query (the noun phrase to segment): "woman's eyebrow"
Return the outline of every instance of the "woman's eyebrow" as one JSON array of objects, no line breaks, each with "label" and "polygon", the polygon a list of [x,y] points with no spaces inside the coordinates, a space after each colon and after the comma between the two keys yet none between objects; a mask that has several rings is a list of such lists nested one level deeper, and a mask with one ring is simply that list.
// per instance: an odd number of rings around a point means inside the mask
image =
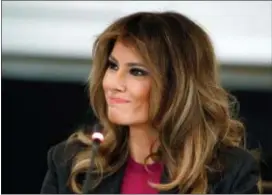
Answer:
[{"label": "woman's eyebrow", "polygon": [[[130,67],[135,67],[136,66],[145,67],[145,65],[141,63],[135,62],[127,62],[129,63],[125,63]],[[113,62],[118,64],[118,61],[114,56],[110,55],[109,58],[109,60]]]},{"label": "woman's eyebrow", "polygon": [[130,67],[136,67],[134,66],[141,67],[145,67],[143,64],[134,62],[130,62],[126,64]]},{"label": "woman's eyebrow", "polygon": [[117,61],[116,58],[114,56],[110,55],[109,58],[110,61],[114,61],[112,62],[118,63],[118,59]]}]

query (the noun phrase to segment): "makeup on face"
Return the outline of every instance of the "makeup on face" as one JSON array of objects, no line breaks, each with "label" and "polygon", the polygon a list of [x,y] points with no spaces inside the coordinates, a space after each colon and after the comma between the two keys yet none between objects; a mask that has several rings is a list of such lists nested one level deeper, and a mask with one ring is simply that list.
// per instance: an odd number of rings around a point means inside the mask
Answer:
[{"label": "makeup on face", "polygon": [[148,118],[149,99],[149,95],[151,87],[151,80],[148,69],[144,65],[140,57],[130,48],[124,45],[120,42],[117,42],[114,47],[108,59],[108,66],[103,79],[103,87],[105,96],[108,106],[108,116],[111,121],[115,123],[124,124],[128,125],[131,124],[146,122]]}]

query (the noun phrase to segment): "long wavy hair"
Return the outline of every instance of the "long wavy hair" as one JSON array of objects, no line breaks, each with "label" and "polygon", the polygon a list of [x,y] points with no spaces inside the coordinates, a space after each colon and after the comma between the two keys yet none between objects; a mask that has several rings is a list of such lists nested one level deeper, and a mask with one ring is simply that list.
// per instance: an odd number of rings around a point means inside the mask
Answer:
[{"label": "long wavy hair", "polygon": [[[208,189],[208,173],[220,169],[218,153],[222,147],[242,147],[244,131],[244,127],[234,114],[237,102],[230,94],[221,87],[220,80],[218,76],[219,68],[211,41],[206,32],[197,24],[185,16],[175,12],[139,12],[121,18],[110,25],[95,41],[92,57],[92,66],[89,81],[89,88],[90,102],[94,113],[104,128],[105,139],[100,148],[98,156],[94,159],[96,167],[94,171],[100,176],[93,184],[93,188],[98,185],[102,178],[114,173],[124,165],[129,154],[128,142],[129,134],[128,127],[111,123],[107,116],[107,106],[102,86],[102,82],[108,63],[108,58],[117,40],[121,40],[133,48],[140,54],[149,70],[152,80],[152,86],[150,99],[149,118],[154,129],[158,130],[160,145],[158,151],[147,158],[157,157],[165,164],[169,177],[169,184],[149,183],[153,187],[162,191],[177,187],[181,193],[186,193],[189,189],[191,193],[206,193]],[[90,163],[89,156],[92,145],[89,139],[89,134],[83,131],[78,131],[69,139],[83,143],[85,147],[74,157],[69,182],[72,190],[77,193],[81,193],[81,186],[77,181],[77,176],[86,171]]]}]

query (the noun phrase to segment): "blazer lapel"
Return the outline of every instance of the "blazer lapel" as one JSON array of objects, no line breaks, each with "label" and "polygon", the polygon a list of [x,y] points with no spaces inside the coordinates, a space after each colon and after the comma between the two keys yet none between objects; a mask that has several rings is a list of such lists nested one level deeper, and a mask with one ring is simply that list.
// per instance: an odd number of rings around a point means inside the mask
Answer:
[{"label": "blazer lapel", "polygon": [[91,190],[90,194],[120,194],[121,190],[121,186],[125,171],[126,166],[124,165],[115,173],[102,179],[101,183],[92,191]]}]

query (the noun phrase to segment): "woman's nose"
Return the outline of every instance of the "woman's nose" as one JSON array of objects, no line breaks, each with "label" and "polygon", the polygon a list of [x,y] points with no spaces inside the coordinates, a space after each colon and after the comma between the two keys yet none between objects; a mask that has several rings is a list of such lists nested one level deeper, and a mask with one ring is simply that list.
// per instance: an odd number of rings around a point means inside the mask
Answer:
[{"label": "woman's nose", "polygon": [[123,72],[119,69],[119,70],[115,72],[117,73],[115,73],[112,81],[113,87],[114,90],[121,91],[121,92],[125,91],[127,87],[126,86],[126,78],[125,78],[126,76],[124,72]]}]

